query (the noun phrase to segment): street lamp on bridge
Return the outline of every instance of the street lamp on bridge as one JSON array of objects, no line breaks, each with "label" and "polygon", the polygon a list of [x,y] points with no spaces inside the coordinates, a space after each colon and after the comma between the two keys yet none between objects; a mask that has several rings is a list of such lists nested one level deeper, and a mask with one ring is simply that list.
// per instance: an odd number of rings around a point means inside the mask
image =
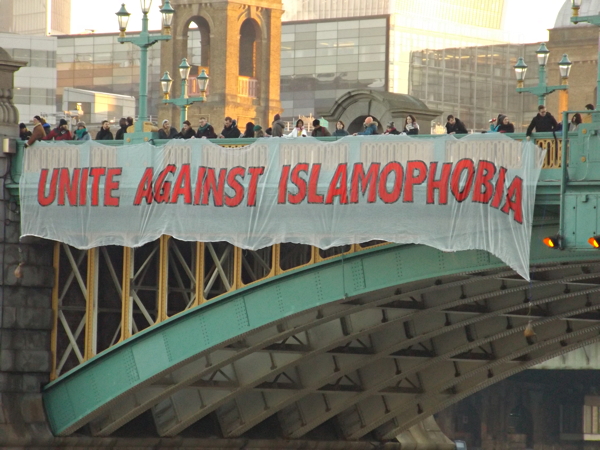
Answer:
[{"label": "street lamp on bridge", "polygon": [[558,63],[561,77],[561,85],[555,86],[547,86],[547,80],[546,67],[549,55],[549,51],[544,42],[542,43],[536,52],[538,63],[538,82],[537,86],[524,88],[523,86],[528,65],[524,62],[523,56],[519,58],[514,68],[517,81],[517,93],[527,92],[538,96],[538,105],[545,105],[545,97],[556,90],[568,90],[568,79],[572,63],[568,58],[567,54],[564,54],[562,58]]},{"label": "street lamp on bridge", "polygon": [[[123,2],[120,10],[116,14],[118,19],[120,34],[118,40],[121,44],[128,42],[140,47],[140,71],[138,120],[135,124],[135,133],[143,133],[143,123],[148,120],[147,104],[148,90],[148,48],[160,41],[167,41],[171,39],[171,26],[175,10],[172,7],[169,0],[164,0],[163,6],[160,10],[162,15],[162,35],[150,35],[148,28],[148,14],[151,8],[152,0],[141,0],[141,9],[143,14],[142,21],[142,29],[139,35],[135,36],[126,36],[125,34],[130,15]],[[143,135],[138,134],[138,138],[143,138]]]},{"label": "street lamp on bridge", "polygon": [[180,127],[186,119],[187,121],[187,110],[190,105],[197,102],[204,102],[207,100],[206,93],[209,81],[209,77],[206,73],[205,69],[202,69],[201,73],[197,76],[198,88],[200,92],[200,97],[188,98],[188,79],[191,67],[188,63],[186,58],[184,58],[179,66],[179,70],[181,81],[181,93],[179,98],[169,99],[171,86],[173,81],[168,71],[164,73],[163,77],[161,79],[161,86],[164,96],[163,103],[168,104],[174,104],[180,108]]}]

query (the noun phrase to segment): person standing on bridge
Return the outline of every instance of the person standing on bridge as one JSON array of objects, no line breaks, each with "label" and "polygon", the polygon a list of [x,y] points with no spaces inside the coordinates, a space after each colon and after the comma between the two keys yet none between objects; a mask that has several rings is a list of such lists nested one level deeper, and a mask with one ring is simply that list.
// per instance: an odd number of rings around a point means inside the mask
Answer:
[{"label": "person standing on bridge", "polygon": [[414,116],[410,114],[406,116],[404,128],[402,131],[408,135],[418,135],[419,133],[420,128]]},{"label": "person standing on bridge", "polygon": [[336,129],[333,134],[333,136],[339,137],[348,136],[349,134],[347,130],[345,129],[345,125],[343,121],[339,120],[336,124]]},{"label": "person standing on bridge", "polygon": [[367,116],[363,125],[365,129],[363,132],[354,133],[353,136],[362,135],[376,135],[377,133],[377,122],[374,121],[373,117],[369,116]]},{"label": "person standing on bridge", "polygon": [[225,117],[224,122],[224,128],[218,138],[240,138],[241,132],[237,126],[237,122],[230,117]]},{"label": "person standing on bridge", "polygon": [[101,128],[97,134],[95,140],[113,140],[114,138],[112,133],[110,130],[110,122],[107,120],[103,120],[102,123]]},{"label": "person standing on bridge", "polygon": [[272,130],[271,132],[271,136],[276,137],[282,137],[285,126],[284,122],[281,119],[280,114],[275,114],[274,119],[271,126]]},{"label": "person standing on bridge", "polygon": [[463,122],[458,118],[456,118],[452,115],[447,115],[447,122],[445,126],[448,134],[467,134],[468,132]]},{"label": "person standing on bridge", "polygon": [[312,137],[324,137],[331,136],[331,134],[328,130],[328,129],[320,125],[320,121],[319,119],[315,119],[312,124],[313,126],[313,130],[311,134]]},{"label": "person standing on bridge", "polygon": [[557,131],[558,124],[556,120],[546,109],[545,105],[538,105],[538,113],[532,120],[526,131],[527,140],[530,140],[534,128],[536,132],[553,132]]},{"label": "person standing on bridge", "polygon": [[59,124],[56,128],[51,131],[47,136],[42,139],[45,140],[54,140],[58,141],[63,140],[72,140],[73,138],[68,128],[68,122],[64,119],[60,119]]},{"label": "person standing on bridge", "polygon": [[169,121],[170,120],[167,119],[163,120],[162,125],[158,132],[158,135],[159,139],[171,139],[175,138],[178,132],[175,128],[171,126]]},{"label": "person standing on bridge", "polygon": [[213,126],[208,122],[206,117],[203,116],[199,118],[199,123],[197,131],[195,137],[197,138],[212,139],[216,139],[217,137],[216,133]]}]

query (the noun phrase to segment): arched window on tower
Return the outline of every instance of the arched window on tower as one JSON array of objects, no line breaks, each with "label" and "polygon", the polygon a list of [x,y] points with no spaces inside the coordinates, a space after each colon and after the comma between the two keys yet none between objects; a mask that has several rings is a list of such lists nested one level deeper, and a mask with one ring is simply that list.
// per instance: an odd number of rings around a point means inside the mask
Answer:
[{"label": "arched window on tower", "polygon": [[247,19],[242,24],[240,30],[239,63],[238,95],[249,97],[258,97],[258,83],[257,76],[259,64],[259,25],[252,19]]},{"label": "arched window on tower", "polygon": [[188,62],[192,67],[190,71],[188,82],[188,96],[199,96],[200,92],[198,88],[196,77],[201,73],[202,69],[206,69],[206,73],[210,75],[210,28],[208,22],[202,17],[194,17],[189,24],[187,38],[187,58]]}]

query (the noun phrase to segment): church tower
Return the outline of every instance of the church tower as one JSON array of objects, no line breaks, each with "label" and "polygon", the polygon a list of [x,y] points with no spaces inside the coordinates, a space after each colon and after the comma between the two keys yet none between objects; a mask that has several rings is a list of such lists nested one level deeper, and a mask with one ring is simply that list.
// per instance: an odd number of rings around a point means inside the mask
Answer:
[{"label": "church tower", "polygon": [[[251,121],[266,128],[270,125],[273,115],[281,112],[280,95],[280,53],[282,4],[281,0],[179,0],[173,4],[176,10],[172,26],[173,39],[161,45],[161,74],[168,70],[173,79],[172,98],[179,97],[181,90],[178,67],[184,57],[194,65],[190,77],[195,76],[204,68],[210,77],[206,102],[192,104],[188,110],[188,118],[196,129],[197,119],[206,115],[218,134],[222,128],[223,118],[227,116],[237,119],[239,128],[243,132],[246,123]],[[179,129],[179,111],[176,106],[162,104],[159,119],[168,118]],[[199,43],[194,41],[194,46],[199,49],[199,55],[188,55],[188,41],[194,36],[199,37]],[[196,80],[188,81],[188,90],[193,97]]]}]

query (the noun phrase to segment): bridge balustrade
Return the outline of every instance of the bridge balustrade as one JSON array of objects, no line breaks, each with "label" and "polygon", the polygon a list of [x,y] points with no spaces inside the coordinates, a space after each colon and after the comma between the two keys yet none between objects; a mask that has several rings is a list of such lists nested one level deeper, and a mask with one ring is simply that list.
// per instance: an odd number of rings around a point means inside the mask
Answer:
[{"label": "bridge balustrade", "polygon": [[[323,250],[306,245],[284,243],[254,251],[242,249],[225,242],[185,242],[163,235],[159,240],[137,248],[109,246],[80,251],[63,243],[56,243],[54,249],[55,282],[52,295],[52,305],[55,312],[52,337],[53,366],[50,378],[54,379],[122,341],[177,314],[254,283],[312,264],[367,249],[386,242],[374,241]],[[544,169],[558,169],[561,164],[561,140],[547,133],[536,137],[536,143],[547,149]],[[18,183],[22,169],[23,146],[19,143],[17,154],[13,158],[11,173],[13,183],[6,186],[18,201]],[[254,139],[221,140],[214,141],[225,147],[240,147],[253,143]],[[107,148],[106,152],[96,152],[97,163],[109,163],[114,152]],[[122,145],[122,141],[104,141],[108,145]],[[67,152],[61,156],[68,160],[74,156]],[[513,138],[523,140],[525,135],[515,134]],[[332,141],[336,138],[322,138],[323,141]],[[156,146],[164,142],[156,140]],[[290,158],[295,158],[291,149]]]}]

